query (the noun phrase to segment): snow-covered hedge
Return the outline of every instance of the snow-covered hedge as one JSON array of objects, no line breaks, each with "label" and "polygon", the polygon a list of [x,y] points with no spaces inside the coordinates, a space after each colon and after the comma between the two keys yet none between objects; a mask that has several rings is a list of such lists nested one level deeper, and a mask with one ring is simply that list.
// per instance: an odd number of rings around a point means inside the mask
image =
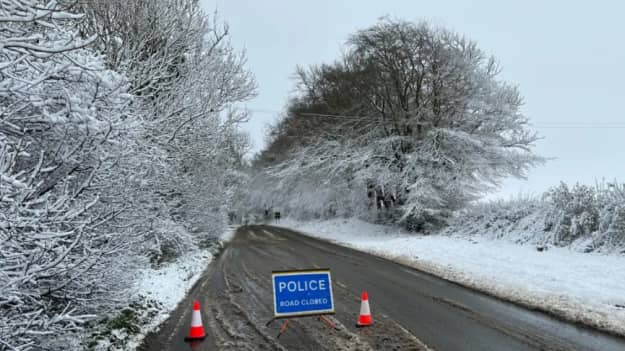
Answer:
[{"label": "snow-covered hedge", "polygon": [[[222,234],[229,200],[236,191],[236,174],[247,144],[236,128],[246,116],[232,106],[254,95],[255,82],[244,66],[245,58],[233,50],[227,41],[228,29],[210,21],[195,0],[124,1],[0,0],[0,350],[64,349],[62,337],[96,323],[85,323],[119,311],[132,297],[130,285],[137,270],[175,258],[197,247],[197,242]],[[202,218],[202,225],[195,225],[194,218]]]},{"label": "snow-covered hedge", "polygon": [[82,16],[67,11],[55,1],[3,0],[0,6],[0,110],[0,301],[0,349],[28,349],[44,338],[74,330],[91,317],[94,304],[105,310],[114,293],[124,281],[122,272],[124,261],[116,261],[128,241],[120,240],[120,232],[105,227],[117,210],[100,200],[107,196],[97,188],[107,186],[119,152],[118,145],[125,139],[118,129],[131,98],[126,92],[127,83],[123,75],[106,69],[100,56],[88,48],[95,38],[83,38],[70,26]]},{"label": "snow-covered hedge", "polygon": [[625,184],[613,183],[605,183],[594,186],[589,186],[577,184],[571,187],[561,182],[559,186],[551,188],[540,198],[521,198],[513,200],[481,203],[458,213],[453,217],[444,232],[450,234],[473,235],[487,236],[496,239],[503,239],[523,243],[531,243],[543,248],[550,245],[559,246],[570,246],[576,250],[582,251],[623,252],[625,248]]}]

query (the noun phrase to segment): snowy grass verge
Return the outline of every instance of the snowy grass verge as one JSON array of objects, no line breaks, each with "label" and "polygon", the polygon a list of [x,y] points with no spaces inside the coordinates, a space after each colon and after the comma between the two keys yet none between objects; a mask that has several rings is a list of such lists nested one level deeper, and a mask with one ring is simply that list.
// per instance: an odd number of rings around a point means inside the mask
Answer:
[{"label": "snowy grass verge", "polygon": [[618,335],[625,335],[625,256],[577,252],[564,248],[553,248],[540,252],[533,245],[523,245],[501,240],[493,240],[478,236],[469,237],[438,235],[425,236],[407,233],[398,228],[370,224],[356,219],[338,219],[314,222],[298,222],[287,219],[280,225],[301,231],[308,235],[331,241],[341,245],[368,252],[407,264],[449,280],[528,307],[546,312],[572,322],[583,324]]},{"label": "snowy grass verge", "polygon": [[[236,230],[232,226],[218,240],[219,249],[198,249],[187,253],[174,261],[156,268],[151,267],[142,269],[137,272],[137,278],[134,285],[131,289],[131,296],[136,297],[130,305],[130,309],[123,310],[121,314],[107,323],[109,327],[114,320],[113,325],[120,324],[122,328],[110,328],[106,338],[102,338],[92,345],[91,349],[99,351],[129,351],[134,350],[140,345],[147,334],[157,329],[159,325],[167,319],[171,313],[184,298],[193,286],[224,244],[232,239]],[[127,314],[123,311],[132,311]]]}]

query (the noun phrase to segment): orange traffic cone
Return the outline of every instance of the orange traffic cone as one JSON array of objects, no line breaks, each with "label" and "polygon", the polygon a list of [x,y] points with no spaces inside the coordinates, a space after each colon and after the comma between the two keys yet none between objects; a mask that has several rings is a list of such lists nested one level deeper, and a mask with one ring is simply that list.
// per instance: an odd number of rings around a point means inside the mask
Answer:
[{"label": "orange traffic cone", "polygon": [[195,299],[194,303],[192,316],[190,329],[189,334],[185,339],[185,341],[201,340],[205,338],[206,336],[204,328],[202,324],[201,316],[200,311],[200,306],[199,302]]},{"label": "orange traffic cone", "polygon": [[372,316],[371,316],[369,303],[368,299],[368,295],[366,291],[363,291],[361,297],[361,306],[359,318],[356,326],[358,327],[362,327],[369,326],[373,324]]}]

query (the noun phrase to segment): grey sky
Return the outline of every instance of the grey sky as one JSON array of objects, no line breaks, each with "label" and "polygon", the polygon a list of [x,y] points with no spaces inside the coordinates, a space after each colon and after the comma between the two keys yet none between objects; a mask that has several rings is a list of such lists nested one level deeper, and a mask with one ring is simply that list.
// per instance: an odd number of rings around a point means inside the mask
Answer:
[{"label": "grey sky", "polygon": [[[503,66],[502,79],[518,85],[526,100],[524,112],[536,126],[536,130],[545,138],[537,144],[536,153],[557,159],[531,171],[527,181],[508,180],[494,197],[506,197],[520,193],[539,193],[563,180],[569,183],[579,182],[591,184],[600,179],[625,181],[625,43],[625,1],[473,1],[325,0],[305,1],[283,0],[201,0],[208,11],[219,10],[221,18],[230,24],[232,44],[237,48],[246,50],[250,68],[256,76],[259,86],[259,96],[246,105],[253,110],[252,121],[245,126],[253,138],[257,150],[263,147],[264,126],[276,118],[284,106],[293,86],[291,79],[295,66],[332,61],[339,56],[342,45],[350,33],[375,23],[379,17],[387,15],[408,20],[424,19],[466,35],[477,42],[483,50],[496,56]],[[609,122],[609,127],[596,128]]]}]

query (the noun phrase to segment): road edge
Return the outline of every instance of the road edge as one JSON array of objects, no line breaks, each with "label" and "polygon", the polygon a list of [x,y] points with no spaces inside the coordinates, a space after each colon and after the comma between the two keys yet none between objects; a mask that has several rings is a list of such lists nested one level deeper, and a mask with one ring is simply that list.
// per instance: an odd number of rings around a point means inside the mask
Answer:
[{"label": "road edge", "polygon": [[200,281],[201,277],[205,275],[212,265],[225,249],[228,243],[233,239],[237,232],[242,226],[240,225],[235,226],[231,225],[226,229],[218,239],[211,245],[206,250],[211,256],[205,266],[189,282],[185,289],[186,291],[184,295],[177,302],[174,307],[164,312],[161,311],[163,314],[158,322],[154,323],[154,320],[150,320],[142,325],[140,334],[134,335],[127,345],[125,345],[125,350],[131,351],[140,350],[148,336],[158,332],[165,322],[171,318],[171,313],[177,309],[187,298],[190,292],[194,290]]}]

